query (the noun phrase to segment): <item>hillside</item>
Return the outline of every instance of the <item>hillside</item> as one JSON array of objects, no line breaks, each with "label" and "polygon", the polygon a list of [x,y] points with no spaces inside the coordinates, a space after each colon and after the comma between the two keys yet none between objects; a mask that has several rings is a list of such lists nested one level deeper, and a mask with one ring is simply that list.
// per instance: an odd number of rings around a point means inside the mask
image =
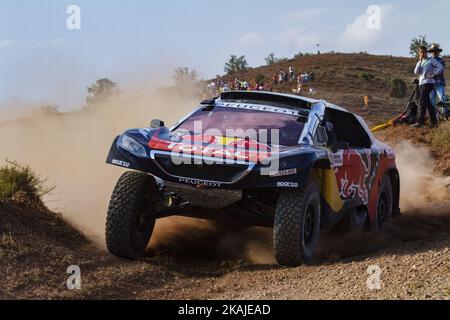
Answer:
[{"label": "hillside", "polygon": [[[237,76],[248,81],[254,81],[258,74],[263,75],[266,81],[272,82],[272,75],[282,70],[287,70],[292,65],[297,73],[313,72],[315,80],[311,85],[317,91],[314,97],[326,100],[344,107],[365,117],[367,121],[375,123],[392,117],[404,109],[406,101],[412,93],[413,87],[412,82],[416,77],[412,72],[417,61],[415,58],[370,55],[366,54],[325,54],[301,57],[272,65],[258,67],[237,75],[224,76],[225,81],[232,80]],[[408,98],[402,99],[390,98],[389,80],[398,78],[405,81],[408,86]],[[298,86],[294,83],[273,87],[274,91],[291,93]],[[367,112],[361,112],[361,108],[364,104],[363,97],[369,94],[371,109]],[[374,76],[371,80],[361,79],[365,74]],[[450,67],[450,61],[447,57],[447,71]],[[450,77],[450,72],[446,71],[447,77]]]}]

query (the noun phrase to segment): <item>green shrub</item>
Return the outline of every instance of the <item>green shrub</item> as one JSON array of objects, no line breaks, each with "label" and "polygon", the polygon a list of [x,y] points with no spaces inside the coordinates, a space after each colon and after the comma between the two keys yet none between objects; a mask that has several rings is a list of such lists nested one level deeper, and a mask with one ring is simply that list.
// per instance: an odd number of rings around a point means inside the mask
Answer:
[{"label": "green shrub", "polygon": [[0,199],[12,199],[19,197],[25,200],[41,203],[41,198],[53,190],[53,187],[49,188],[45,186],[46,180],[43,179],[38,175],[28,166],[22,166],[15,162],[7,161],[7,165],[0,167]]},{"label": "green shrub", "polygon": [[361,79],[366,81],[370,81],[374,79],[375,77],[372,73],[366,72],[363,72],[359,73],[358,77]]},{"label": "green shrub", "polygon": [[389,81],[390,91],[390,96],[394,98],[398,98],[401,99],[405,98],[407,91],[407,86],[405,82],[401,79],[393,79]]},{"label": "green shrub", "polygon": [[297,59],[303,57],[307,57],[314,56],[314,53],[307,52],[303,53],[302,52],[298,52],[298,53],[294,55],[294,59]]}]

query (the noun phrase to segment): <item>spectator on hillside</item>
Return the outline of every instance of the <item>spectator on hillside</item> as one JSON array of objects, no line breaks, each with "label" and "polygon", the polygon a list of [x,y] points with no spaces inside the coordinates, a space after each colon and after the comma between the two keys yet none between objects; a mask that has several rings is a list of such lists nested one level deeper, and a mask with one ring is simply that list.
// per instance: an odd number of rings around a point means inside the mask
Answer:
[{"label": "spectator on hillside", "polygon": [[419,84],[420,99],[419,102],[419,117],[416,124],[411,127],[419,128],[424,125],[425,116],[427,109],[429,114],[432,128],[436,128],[438,125],[436,112],[431,102],[431,93],[434,89],[436,83],[435,78],[441,75],[444,71],[444,67],[436,59],[428,57],[428,52],[427,47],[421,46],[419,50],[419,55],[420,59],[415,68],[415,74],[420,75]]},{"label": "spectator on hillside", "polygon": [[438,44],[433,44],[428,52],[432,53],[434,59],[438,62],[444,67],[444,71],[442,74],[435,77],[435,85],[434,89],[431,94],[431,101],[434,107],[438,103],[442,101],[442,100],[445,95],[446,83],[444,74],[446,65],[445,64],[445,60],[440,57],[440,53],[443,51]]},{"label": "spectator on hillside", "polygon": [[234,89],[236,90],[240,90],[241,88],[241,82],[239,78],[237,77],[236,76],[234,83]]},{"label": "spectator on hillside", "polygon": [[274,87],[275,86],[279,85],[278,84],[278,77],[276,73],[274,73],[272,77]]},{"label": "spectator on hillside", "polygon": [[225,83],[222,90],[224,92],[230,91],[228,84]]},{"label": "spectator on hillside", "polygon": [[289,81],[291,82],[295,81],[295,71],[293,67],[294,66],[289,66]]},{"label": "spectator on hillside", "polygon": [[282,69],[279,73],[278,80],[278,82],[280,85],[283,84],[284,80],[284,76],[283,71]]},{"label": "spectator on hillside", "polygon": [[266,82],[264,85],[264,86],[263,90],[267,92],[272,92],[272,89],[269,83]]},{"label": "spectator on hillside", "polygon": [[258,91],[264,91],[264,83],[263,85],[262,83],[258,85]]}]

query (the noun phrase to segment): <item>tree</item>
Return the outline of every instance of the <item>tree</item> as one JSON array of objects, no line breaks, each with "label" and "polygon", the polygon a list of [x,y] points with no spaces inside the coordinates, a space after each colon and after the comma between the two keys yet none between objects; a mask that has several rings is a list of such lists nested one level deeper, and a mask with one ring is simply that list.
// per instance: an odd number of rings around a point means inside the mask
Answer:
[{"label": "tree", "polygon": [[183,87],[190,86],[196,83],[197,81],[197,72],[186,67],[180,67],[176,69],[175,68],[173,77],[175,84],[176,87]]},{"label": "tree", "polygon": [[422,46],[428,47],[429,45],[427,41],[426,40],[426,35],[419,35],[419,37],[418,38],[414,38],[411,40],[410,49],[410,54],[415,57],[417,58],[419,57],[418,52],[419,52],[419,48]]},{"label": "tree", "polygon": [[87,104],[90,105],[98,103],[104,101],[114,95],[121,93],[118,84],[106,78],[97,80],[94,84],[87,88],[88,94],[87,100]]},{"label": "tree", "polygon": [[307,57],[312,56],[315,54],[307,52],[303,53],[302,52],[298,52],[298,53],[294,55],[294,59],[297,59],[303,57]]},{"label": "tree", "polygon": [[238,57],[235,55],[231,55],[230,59],[229,60],[225,65],[224,71],[228,74],[232,74],[242,72],[248,70],[248,64],[244,55]]},{"label": "tree", "polygon": [[265,59],[265,61],[267,65],[271,65],[275,64],[276,60],[275,55],[274,57],[274,53],[270,53]]},{"label": "tree", "polygon": [[276,58],[274,54],[275,53],[270,53],[265,59],[267,65],[272,65],[276,63],[283,62],[287,61],[289,59],[285,57],[281,58]]}]

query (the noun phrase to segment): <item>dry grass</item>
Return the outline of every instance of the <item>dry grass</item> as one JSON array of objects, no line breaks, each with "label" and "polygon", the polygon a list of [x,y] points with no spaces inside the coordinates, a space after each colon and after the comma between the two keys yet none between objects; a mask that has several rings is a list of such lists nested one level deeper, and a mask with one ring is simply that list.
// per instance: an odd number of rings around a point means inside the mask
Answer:
[{"label": "dry grass", "polygon": [[40,203],[43,196],[51,192],[55,187],[46,187],[46,179],[43,179],[28,166],[21,165],[16,162],[8,161],[6,166],[0,168],[0,199],[16,199]]},{"label": "dry grass", "polygon": [[441,125],[438,129],[433,132],[432,139],[432,144],[434,148],[440,149],[444,151],[449,151],[450,149],[450,124],[448,123],[444,123],[446,124]]}]

